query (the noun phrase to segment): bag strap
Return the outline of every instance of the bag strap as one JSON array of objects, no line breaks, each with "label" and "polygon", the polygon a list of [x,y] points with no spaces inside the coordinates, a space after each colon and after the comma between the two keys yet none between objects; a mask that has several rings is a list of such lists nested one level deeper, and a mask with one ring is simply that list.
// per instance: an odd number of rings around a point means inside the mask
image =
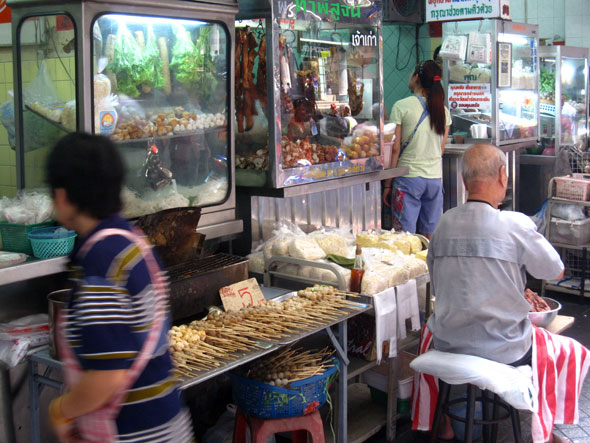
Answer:
[{"label": "bag strap", "polygon": [[415,95],[415,96],[419,101],[423,108],[423,112],[415,127],[413,132],[402,146],[400,150],[400,156],[404,151],[412,140],[416,133],[420,125],[425,119],[429,114],[426,104],[423,98],[424,97],[418,96],[420,95]]}]

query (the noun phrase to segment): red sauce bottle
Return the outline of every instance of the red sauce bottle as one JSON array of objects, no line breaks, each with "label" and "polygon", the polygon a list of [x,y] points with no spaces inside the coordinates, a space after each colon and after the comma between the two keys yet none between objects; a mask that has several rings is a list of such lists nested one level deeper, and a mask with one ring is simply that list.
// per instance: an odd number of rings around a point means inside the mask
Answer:
[{"label": "red sauce bottle", "polygon": [[355,258],[351,274],[350,291],[360,293],[362,280],[364,273],[362,257],[362,249],[358,244],[356,248]]}]

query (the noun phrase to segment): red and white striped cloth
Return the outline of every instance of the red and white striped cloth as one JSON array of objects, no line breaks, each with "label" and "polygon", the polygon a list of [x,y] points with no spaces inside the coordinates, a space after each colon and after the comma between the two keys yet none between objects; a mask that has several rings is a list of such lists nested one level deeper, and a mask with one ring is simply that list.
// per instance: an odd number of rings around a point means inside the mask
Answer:
[{"label": "red and white striped cloth", "polygon": [[[533,326],[533,348],[532,352],[533,384],[537,390],[539,408],[532,418],[532,435],[534,443],[546,442],[551,436],[554,424],[576,424],[578,420],[578,399],[590,364],[589,351],[578,342],[568,337],[552,334],[544,329]],[[422,373],[415,373],[412,395],[412,429],[426,431],[431,429],[438,396],[438,378]],[[422,331],[418,352],[418,356],[432,348],[433,334],[425,325]]]}]

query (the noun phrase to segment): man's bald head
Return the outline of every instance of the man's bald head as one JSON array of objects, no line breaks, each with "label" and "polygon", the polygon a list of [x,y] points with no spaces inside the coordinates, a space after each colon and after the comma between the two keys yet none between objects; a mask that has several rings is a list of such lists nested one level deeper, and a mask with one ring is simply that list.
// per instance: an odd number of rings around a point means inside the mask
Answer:
[{"label": "man's bald head", "polygon": [[506,158],[504,153],[498,148],[489,144],[475,144],[464,152],[462,162],[462,174],[465,185],[469,188],[469,184],[473,182],[482,182],[495,181],[501,166],[506,164]]}]

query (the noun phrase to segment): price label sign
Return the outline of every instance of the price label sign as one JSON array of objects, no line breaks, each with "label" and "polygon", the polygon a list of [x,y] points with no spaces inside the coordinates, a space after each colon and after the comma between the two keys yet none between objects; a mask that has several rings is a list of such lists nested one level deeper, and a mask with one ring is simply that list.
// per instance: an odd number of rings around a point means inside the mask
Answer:
[{"label": "price label sign", "polygon": [[237,311],[244,307],[259,305],[265,303],[265,299],[255,278],[250,279],[219,289],[220,295],[225,311]]}]

